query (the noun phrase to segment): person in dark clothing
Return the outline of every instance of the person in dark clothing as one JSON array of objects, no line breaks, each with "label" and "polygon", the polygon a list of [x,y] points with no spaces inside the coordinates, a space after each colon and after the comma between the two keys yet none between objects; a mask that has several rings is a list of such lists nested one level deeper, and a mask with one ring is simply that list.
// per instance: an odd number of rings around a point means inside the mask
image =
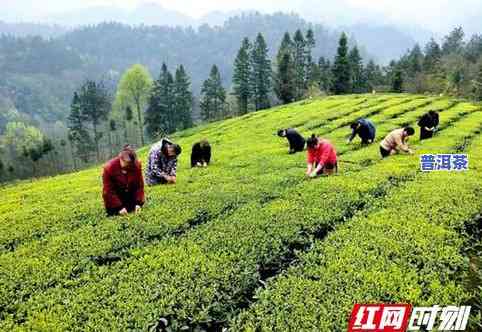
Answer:
[{"label": "person in dark clothing", "polygon": [[420,140],[427,139],[433,137],[434,134],[439,124],[439,115],[436,111],[432,110],[423,115],[420,119],[417,125],[421,128],[420,133]]},{"label": "person in dark clothing", "polygon": [[361,118],[356,121],[350,125],[351,129],[352,129],[352,133],[348,140],[350,144],[357,134],[361,138],[362,144],[369,144],[374,142],[375,137],[376,133],[376,129],[374,125],[371,121],[367,119]]},{"label": "person in dark clothing", "polygon": [[192,148],[191,159],[191,167],[207,167],[210,162],[211,158],[211,147],[208,141],[206,140],[202,140],[202,141],[195,143]]},{"label": "person in dark clothing", "polygon": [[287,138],[287,139],[289,143],[289,154],[293,154],[297,152],[301,152],[304,150],[305,144],[305,140],[295,129],[291,128],[286,128],[288,129],[282,129],[278,131],[278,136]]},{"label": "person in dark clothing", "polygon": [[116,158],[112,159],[104,165],[103,174],[103,198],[106,211],[109,216],[124,215],[131,212],[139,212],[144,204],[144,182],[142,174],[141,164],[137,157],[135,152],[131,147],[126,145]]}]

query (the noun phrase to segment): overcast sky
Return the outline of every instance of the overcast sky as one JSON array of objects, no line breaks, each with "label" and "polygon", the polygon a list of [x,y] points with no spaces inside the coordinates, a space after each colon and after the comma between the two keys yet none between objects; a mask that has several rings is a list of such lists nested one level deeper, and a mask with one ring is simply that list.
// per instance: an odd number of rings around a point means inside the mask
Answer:
[{"label": "overcast sky", "polygon": [[242,9],[253,9],[268,13],[276,11],[295,12],[312,21],[325,22],[331,25],[342,25],[367,21],[382,23],[393,23],[419,26],[437,32],[445,32],[457,25],[467,26],[467,30],[471,32],[482,32],[482,1],[478,0],[173,0],[39,0],[0,0],[0,19],[12,21],[16,20],[27,21],[37,19],[53,14],[80,8],[103,5],[112,5],[128,9],[133,8],[143,2],[157,2],[166,8],[173,9],[193,17],[199,17],[211,11],[226,11]]}]

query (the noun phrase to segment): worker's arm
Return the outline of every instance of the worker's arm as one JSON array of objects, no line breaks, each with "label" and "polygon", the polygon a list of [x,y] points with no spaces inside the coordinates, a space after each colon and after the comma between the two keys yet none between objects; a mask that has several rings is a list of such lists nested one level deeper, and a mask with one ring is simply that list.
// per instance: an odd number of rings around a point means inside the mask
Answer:
[{"label": "worker's arm", "polygon": [[169,184],[175,184],[176,182],[177,163],[177,159],[173,159],[168,162],[165,179]]},{"label": "worker's arm", "polygon": [[408,145],[403,139],[401,136],[397,136],[395,139],[396,145],[396,150],[401,151],[412,154],[413,153],[411,149],[410,149]]},{"label": "worker's arm", "polygon": [[315,169],[313,170],[311,174],[313,177],[317,175],[322,169],[324,164],[320,163],[319,163]]},{"label": "worker's arm", "polygon": [[310,150],[308,150],[307,153],[307,166],[306,175],[309,176],[310,176],[313,170],[313,164],[315,160],[315,158],[314,153]]},{"label": "worker's arm", "polygon": [[350,143],[355,137],[357,133],[357,130],[356,129],[352,129],[352,133],[351,133],[350,137],[349,137],[347,142]]},{"label": "worker's arm", "polygon": [[312,174],[313,168],[313,164],[311,163],[307,163],[307,166],[306,175],[309,176]]}]

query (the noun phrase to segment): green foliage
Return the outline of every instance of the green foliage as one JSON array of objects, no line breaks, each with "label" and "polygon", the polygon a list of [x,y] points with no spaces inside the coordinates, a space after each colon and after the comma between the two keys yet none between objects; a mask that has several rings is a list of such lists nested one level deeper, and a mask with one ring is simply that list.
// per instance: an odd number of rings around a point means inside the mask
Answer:
[{"label": "green foliage", "polygon": [[166,64],[163,64],[159,78],[159,79],[155,81],[151,92],[144,122],[146,126],[146,130],[149,136],[153,139],[166,134],[174,132],[176,128],[176,119],[174,99],[174,79]]},{"label": "green foliage", "polygon": [[276,68],[274,78],[274,90],[279,100],[284,104],[290,103],[295,100],[295,71],[293,55],[293,43],[291,39],[290,34],[286,32],[280,45],[276,59]]},{"label": "green foliage", "polygon": [[29,172],[31,166],[33,171],[33,175],[36,175],[36,171],[35,167],[37,162],[45,155],[52,151],[53,147],[51,141],[45,138],[43,134],[36,128],[25,124],[21,122],[12,122],[7,124],[5,134],[0,137],[0,150],[3,150],[9,157],[10,161],[17,164],[16,171],[17,175],[23,175]]},{"label": "green foliage", "polygon": [[464,40],[465,34],[462,28],[463,27],[456,27],[446,36],[445,37],[442,46],[442,52],[446,55],[454,53],[460,53],[462,52],[465,45]]},{"label": "green foliage", "polygon": [[139,64],[135,64],[124,73],[118,85],[116,99],[116,103],[118,103],[124,107],[129,107],[135,110],[139,127],[139,131],[142,145],[144,145],[144,131],[143,127],[144,121],[143,122],[145,109],[147,105],[153,82],[152,83],[152,78],[147,68]]},{"label": "green foliage", "polygon": [[267,45],[263,36],[260,32],[256,38],[252,46],[250,58],[251,68],[252,68],[250,81],[253,101],[254,102],[255,110],[262,110],[270,107],[270,100],[269,96],[271,91],[272,84],[271,79],[272,75],[271,68],[271,62],[269,58]]},{"label": "green foliage", "polygon": [[[396,156],[381,161],[377,144],[366,146],[346,143],[350,123],[360,117],[370,117],[377,126],[377,143],[389,132],[403,123],[413,124],[429,109],[441,109],[441,129],[431,141],[413,140],[417,153],[452,151],[466,136],[480,139],[481,114],[477,106],[448,99],[405,94],[389,95],[370,94],[313,99],[202,126],[174,134],[173,139],[186,148],[203,138],[208,138],[213,148],[213,163],[206,169],[189,169],[189,153],[180,154],[177,185],[146,188],[148,201],[141,213],[123,218],[106,218],[99,197],[99,167],[70,175],[1,187],[0,264],[4,268],[0,277],[1,330],[95,330],[156,330],[165,320],[171,330],[191,329],[274,330],[344,330],[350,307],[358,300],[398,301],[405,300],[418,304],[461,303],[469,296],[462,288],[460,276],[453,272],[466,268],[460,249],[463,243],[461,236],[455,232],[481,203],[476,190],[480,183],[480,174],[474,182],[473,171],[440,178],[419,173],[419,156]],[[304,179],[305,154],[287,155],[285,145],[272,134],[281,127],[296,127],[304,136],[316,132],[334,142],[340,158],[340,175],[308,181]],[[481,149],[480,144],[469,149],[471,155]],[[145,160],[147,148],[138,153]]]},{"label": "green foliage", "polygon": [[334,62],[333,69],[333,85],[332,89],[335,94],[346,94],[351,92],[352,86],[350,63],[348,55],[348,48],[347,44],[348,42],[346,34],[343,32],[340,38],[339,45],[336,57]]},{"label": "green foliage", "polygon": [[351,50],[348,55],[350,66],[352,86],[352,93],[358,93],[367,92],[366,85],[366,78],[364,75],[364,68],[363,64],[362,59],[359,52],[358,47],[354,46]]},{"label": "green foliage", "polygon": [[[100,147],[100,142],[104,132],[99,128],[108,118],[112,106],[111,95],[105,86],[102,82],[88,81],[83,84],[78,93],[74,93],[74,98],[72,103],[71,116],[71,126],[76,126],[74,127],[80,131],[76,132],[70,132],[75,136],[81,134],[84,129],[79,128],[78,122],[85,122],[90,124],[92,130],[94,146],[96,154],[96,160],[100,161],[101,156]],[[87,140],[81,144],[85,145],[88,140]]]},{"label": "green foliage", "polygon": [[332,90],[333,80],[333,71],[331,65],[330,60],[323,58],[325,57],[320,57],[319,60],[318,65],[320,72],[320,78],[319,82],[320,90],[324,91],[326,93],[330,92]]},{"label": "green foliage", "polygon": [[200,104],[202,120],[206,121],[210,121],[219,120],[223,118],[225,114],[226,106],[226,92],[222,84],[220,73],[217,66],[213,65],[208,79],[204,82],[201,93],[201,99]]},{"label": "green foliage", "polygon": [[193,123],[192,117],[193,97],[191,90],[190,84],[190,80],[183,66],[181,65],[176,69],[173,92],[174,96],[174,112],[175,116],[174,120],[176,127],[176,129],[180,130],[192,127]]},{"label": "green foliage", "polygon": [[307,56],[306,47],[306,42],[302,33],[299,29],[295,33],[293,40],[293,44],[294,84],[294,88],[295,100],[300,100],[303,96],[306,89],[306,54]]},{"label": "green foliage", "polygon": [[250,84],[251,70],[250,53],[251,49],[251,45],[248,38],[244,38],[235,60],[234,64],[233,85],[233,94],[236,96],[239,112],[240,115],[247,114],[248,110],[249,103],[252,93]]},{"label": "green foliage", "polygon": [[76,154],[84,161],[88,161],[89,154],[92,150],[93,145],[92,143],[92,139],[89,133],[86,123],[87,119],[86,115],[82,113],[79,95],[75,91],[72,101],[70,114],[68,119],[69,123],[69,139],[71,143],[75,145],[76,150]]},{"label": "green foliage", "polygon": [[396,69],[393,77],[392,84],[392,92],[399,93],[403,92],[403,75],[401,70],[400,69]]},{"label": "green foliage", "polygon": [[[393,187],[365,213],[359,213],[346,224],[337,228],[323,240],[315,240],[311,250],[298,256],[299,263],[289,269],[282,275],[268,282],[267,287],[256,294],[257,303],[233,320],[233,330],[266,330],[279,331],[283,330],[310,331],[314,329],[329,330],[345,330],[348,316],[354,303],[408,303],[421,306],[429,306],[442,303],[465,304],[471,295],[464,287],[462,270],[468,270],[468,263],[460,253],[465,243],[459,232],[464,228],[464,223],[479,211],[480,203],[476,188],[480,186],[481,181],[480,172],[472,170],[472,174],[431,174],[417,175],[416,180]],[[462,138],[461,131],[472,136],[479,131],[482,119],[480,111],[474,113],[459,122],[446,133],[445,143],[456,144]],[[450,147],[440,148],[438,139],[434,139],[423,147],[424,152],[440,149],[450,150]],[[468,152],[473,156],[482,146],[482,140],[479,134]],[[388,159],[382,163],[384,168],[394,166]],[[409,160],[410,166],[416,167],[417,160]],[[478,167],[481,158],[477,158],[472,167]]]}]

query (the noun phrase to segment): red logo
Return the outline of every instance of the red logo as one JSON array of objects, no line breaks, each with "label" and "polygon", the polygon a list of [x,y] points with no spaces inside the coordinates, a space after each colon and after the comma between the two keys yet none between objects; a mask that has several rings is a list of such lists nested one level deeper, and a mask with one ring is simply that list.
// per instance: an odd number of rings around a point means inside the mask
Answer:
[{"label": "red logo", "polygon": [[408,326],[410,315],[413,307],[409,304],[355,304],[351,314],[348,328],[348,332],[405,332]]}]

